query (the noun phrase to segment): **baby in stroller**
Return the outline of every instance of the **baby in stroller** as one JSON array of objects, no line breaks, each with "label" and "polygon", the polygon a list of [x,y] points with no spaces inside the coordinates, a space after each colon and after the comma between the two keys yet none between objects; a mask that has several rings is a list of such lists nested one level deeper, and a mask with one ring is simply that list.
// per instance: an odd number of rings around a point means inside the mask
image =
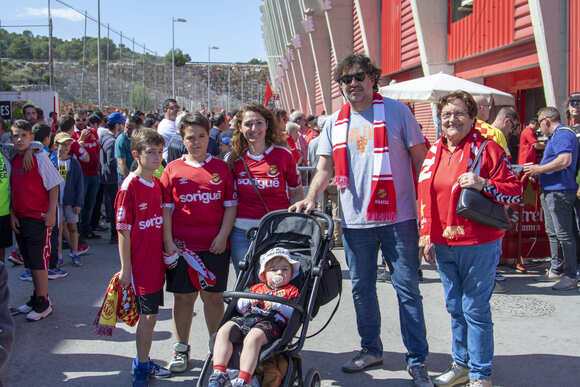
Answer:
[{"label": "baby in stroller", "polygon": [[[215,341],[213,352],[213,372],[209,380],[209,387],[236,386],[248,386],[257,365],[261,348],[280,337],[291,316],[293,308],[279,303],[252,299],[240,298],[237,303],[236,310],[243,316],[235,316],[218,330]],[[293,300],[299,297],[299,290],[289,282],[299,273],[301,263],[291,258],[289,250],[279,247],[274,247],[260,257],[259,283],[250,287],[250,292],[260,294],[267,294]],[[233,347],[232,341],[239,337],[244,337],[240,360],[240,370],[238,376],[231,385],[225,369],[232,355]]]}]

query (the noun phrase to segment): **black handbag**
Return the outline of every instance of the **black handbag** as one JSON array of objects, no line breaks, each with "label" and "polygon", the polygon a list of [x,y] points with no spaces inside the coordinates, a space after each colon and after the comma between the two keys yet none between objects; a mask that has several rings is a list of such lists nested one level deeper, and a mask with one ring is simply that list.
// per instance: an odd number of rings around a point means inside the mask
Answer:
[{"label": "black handbag", "polygon": [[[471,188],[462,188],[456,209],[457,214],[484,225],[505,231],[511,228],[511,224],[505,208],[502,204],[495,202],[475,189]],[[485,140],[482,145],[469,171],[472,172],[480,159],[488,140]]]}]

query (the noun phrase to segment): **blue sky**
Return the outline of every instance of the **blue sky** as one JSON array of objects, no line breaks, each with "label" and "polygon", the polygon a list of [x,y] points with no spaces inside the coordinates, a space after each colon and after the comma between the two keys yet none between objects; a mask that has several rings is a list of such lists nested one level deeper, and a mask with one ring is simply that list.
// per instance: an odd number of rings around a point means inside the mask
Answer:
[{"label": "blue sky", "polygon": [[[127,36],[164,56],[171,48],[171,23],[172,17],[186,18],[187,23],[175,23],[175,49],[179,48],[190,55],[193,61],[208,61],[208,45],[217,46],[220,50],[212,50],[211,57],[212,62],[245,62],[254,57],[264,60],[266,56],[262,36],[259,5],[263,4],[261,0],[101,0],[101,21]],[[47,0],[22,0],[14,1],[2,0],[0,21],[2,25],[47,24]],[[84,17],[55,0],[51,0],[51,7],[55,36],[65,39],[82,38],[84,27]],[[64,2],[97,18],[97,0],[63,0]],[[88,20],[87,25],[87,35],[97,37],[97,24]],[[48,35],[47,28],[27,28],[37,35]],[[6,28],[10,32],[19,32],[24,28]],[[111,39],[118,44],[119,37],[111,33]],[[101,36],[106,37],[106,29],[101,28]],[[130,42],[123,42],[130,47]]]}]

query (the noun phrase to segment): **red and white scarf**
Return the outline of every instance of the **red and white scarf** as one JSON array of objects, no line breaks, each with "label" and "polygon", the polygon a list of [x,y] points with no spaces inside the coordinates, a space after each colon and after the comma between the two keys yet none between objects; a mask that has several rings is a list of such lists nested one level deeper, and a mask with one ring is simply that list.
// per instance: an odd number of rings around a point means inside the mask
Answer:
[{"label": "red and white scarf", "polygon": [[[433,178],[440,164],[444,135],[429,149],[424,161],[418,181],[419,185],[418,193],[419,201],[418,205],[419,211],[420,246],[426,244],[431,234],[432,208],[436,200],[433,188]],[[446,217],[446,226],[442,233],[442,237],[449,240],[455,240],[465,235],[465,231],[464,226],[467,220],[456,213],[456,209],[460,194],[462,190],[457,180],[451,188]],[[468,171],[474,161],[475,157],[479,150],[485,139],[478,130],[472,129],[455,152],[461,152],[460,165],[456,179],[463,173]]]},{"label": "red and white scarf", "polygon": [[[373,171],[371,193],[371,198],[367,210],[366,219],[370,221],[394,221],[397,217],[396,195],[390,162],[388,137],[385,122],[385,116],[384,101],[381,95],[375,92],[373,96],[373,141],[374,145],[373,158]],[[334,182],[340,190],[349,186],[349,170],[347,152],[349,123],[351,106],[347,102],[340,110],[338,117],[332,132],[333,156],[335,171]]]}]

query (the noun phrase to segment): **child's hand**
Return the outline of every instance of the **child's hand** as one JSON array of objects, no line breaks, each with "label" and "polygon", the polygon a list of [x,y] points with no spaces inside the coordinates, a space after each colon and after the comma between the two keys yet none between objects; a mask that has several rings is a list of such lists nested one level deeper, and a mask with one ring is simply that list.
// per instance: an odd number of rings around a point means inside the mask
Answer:
[{"label": "child's hand", "polygon": [[45,226],[48,227],[54,227],[56,223],[56,216],[55,211],[48,211],[48,212],[45,217]]},{"label": "child's hand", "polygon": [[131,282],[131,273],[127,272],[127,270],[123,269],[122,269],[119,276],[119,284],[120,284],[122,288],[128,288]]},{"label": "child's hand", "polygon": [[165,249],[164,249],[166,254],[170,255],[176,252],[180,254],[181,256],[182,252],[178,247],[177,247],[172,239],[170,240],[168,240],[164,241],[164,245]]},{"label": "child's hand", "polygon": [[73,213],[76,214],[80,214],[81,210],[81,207],[73,207]]},{"label": "child's hand", "polygon": [[209,251],[214,254],[220,254],[224,252],[226,248],[227,244],[227,236],[222,236],[220,232],[218,234],[212,242],[211,247],[210,245]]},{"label": "child's hand", "polygon": [[33,150],[29,148],[24,152],[23,159],[23,167],[25,171],[27,171],[31,170],[34,166],[34,152]]},{"label": "child's hand", "polygon": [[10,219],[11,227],[15,234],[19,234],[20,232],[19,230],[20,224],[18,219],[11,211],[10,215]]}]

